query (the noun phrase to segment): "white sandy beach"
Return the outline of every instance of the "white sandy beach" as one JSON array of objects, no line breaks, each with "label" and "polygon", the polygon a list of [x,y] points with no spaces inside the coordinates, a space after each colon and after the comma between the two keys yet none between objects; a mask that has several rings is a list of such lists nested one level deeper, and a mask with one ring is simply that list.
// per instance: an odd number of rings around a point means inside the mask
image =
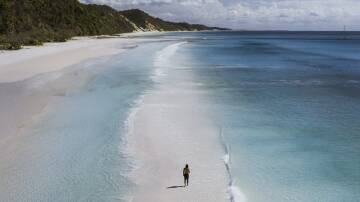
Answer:
[{"label": "white sandy beach", "polygon": [[[133,201],[139,202],[144,201],[203,201],[214,202],[229,201],[228,184],[228,177],[222,157],[224,151],[220,144],[219,128],[209,120],[201,102],[202,96],[191,74],[178,72],[171,69],[170,58],[183,43],[179,42],[171,45],[158,52],[154,62],[154,71],[153,80],[157,83],[156,88],[144,95],[138,108],[135,108],[131,122],[130,137],[130,147],[139,164],[132,177],[139,187],[139,193],[134,196]],[[190,186],[183,187],[182,169],[186,163],[190,165]]]},{"label": "white sandy beach", "polygon": [[43,73],[51,72],[60,70],[71,65],[76,64],[86,59],[98,57],[115,54],[123,51],[121,46],[125,46],[129,41],[126,39],[113,38],[105,39],[93,39],[84,37],[80,37],[65,43],[47,43],[43,46],[35,47],[26,47],[23,49],[16,51],[5,51],[0,54],[0,83],[20,81]]},{"label": "white sandy beach", "polygon": [[[129,117],[129,150],[137,165],[130,176],[137,186],[136,190],[130,201],[151,201],[156,202],[167,201],[212,201],[216,202],[229,201],[228,184],[228,178],[222,157],[224,151],[219,142],[219,129],[209,120],[201,106],[201,93],[194,86],[186,87],[160,81],[156,88],[148,92],[142,97],[141,102]],[[27,161],[17,162],[23,154],[30,155],[33,141],[27,141],[27,129],[32,127],[35,122],[42,122],[41,118],[46,113],[51,102],[56,102],[58,96],[70,89],[77,89],[92,76],[85,73],[78,77],[78,82],[70,82],[62,83],[51,81],[51,87],[45,88],[27,86],[27,79],[33,86],[32,78],[36,78],[37,83],[42,79],[41,74],[51,73],[50,79],[55,80],[60,76],[56,73],[88,59],[120,53],[130,46],[135,46],[139,40],[122,38],[98,39],[81,39],[70,41],[71,42],[46,44],[42,47],[32,47],[17,51],[5,52],[0,53],[0,126],[1,130],[0,143],[0,150],[2,154],[0,158],[0,179],[8,180],[17,176],[7,177],[14,174],[21,175],[20,170],[26,170]],[[191,171],[189,187],[177,187],[183,185],[182,170],[185,164],[189,163]],[[10,182],[4,181],[0,185],[1,192],[5,193],[17,188]],[[173,75],[164,74],[166,78],[171,80]],[[42,85],[46,86],[49,81],[45,79]],[[187,78],[191,83],[191,75]],[[7,199],[12,199],[9,195]],[[49,76],[43,78],[49,79]]]},{"label": "white sandy beach", "polygon": [[[227,179],[225,167],[221,157],[222,149],[219,143],[219,131],[207,118],[202,110],[197,108],[199,101],[196,96],[196,92],[180,90],[169,87],[164,87],[151,92],[143,98],[141,107],[137,111],[133,121],[133,130],[130,137],[134,155],[138,161],[139,166],[133,173],[133,179],[139,187],[139,194],[135,194],[133,202],[149,201],[153,202],[160,201],[203,201],[214,202],[229,201],[227,189]],[[185,162],[189,164],[191,170],[190,179],[190,185],[187,187],[178,187],[183,186],[182,169],[185,165]]]}]

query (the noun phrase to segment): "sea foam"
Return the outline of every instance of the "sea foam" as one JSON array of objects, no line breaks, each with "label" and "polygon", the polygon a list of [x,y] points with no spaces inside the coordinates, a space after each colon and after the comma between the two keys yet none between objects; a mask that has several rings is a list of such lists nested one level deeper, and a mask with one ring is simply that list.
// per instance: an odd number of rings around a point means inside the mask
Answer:
[{"label": "sea foam", "polygon": [[223,155],[223,160],[225,164],[225,166],[227,170],[230,181],[229,182],[229,186],[230,200],[233,202],[245,202],[247,201],[245,196],[238,186],[236,186],[236,183],[232,176],[231,167],[231,159],[230,146],[227,144],[224,136],[222,127],[220,127],[220,136],[221,140],[225,153],[224,157]]},{"label": "sea foam", "polygon": [[156,82],[160,80],[159,79],[165,76],[166,76],[165,69],[171,65],[170,58],[172,56],[175,54],[179,47],[188,42],[182,41],[184,42],[179,42],[168,46],[157,52],[155,57],[153,65],[154,65],[154,68],[151,79]]}]

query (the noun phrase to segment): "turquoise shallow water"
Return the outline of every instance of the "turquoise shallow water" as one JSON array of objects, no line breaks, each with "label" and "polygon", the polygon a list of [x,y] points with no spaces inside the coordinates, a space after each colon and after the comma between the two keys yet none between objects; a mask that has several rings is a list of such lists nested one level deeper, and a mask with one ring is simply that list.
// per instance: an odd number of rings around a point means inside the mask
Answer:
[{"label": "turquoise shallow water", "polygon": [[[213,119],[222,129],[224,138],[230,153],[230,167],[234,183],[245,196],[247,201],[358,201],[360,197],[360,79],[360,33],[349,33],[344,41],[343,33],[285,32],[217,32],[215,33],[196,33],[185,36],[195,37],[178,52],[176,66],[184,71],[193,71],[207,96],[208,103],[204,103],[213,114]],[[168,37],[176,37],[175,33]]]}]

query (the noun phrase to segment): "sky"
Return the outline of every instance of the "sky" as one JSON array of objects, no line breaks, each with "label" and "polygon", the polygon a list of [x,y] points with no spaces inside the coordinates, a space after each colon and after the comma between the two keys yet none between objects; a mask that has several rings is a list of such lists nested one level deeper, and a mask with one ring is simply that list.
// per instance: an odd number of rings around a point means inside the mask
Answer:
[{"label": "sky", "polygon": [[139,8],[149,13],[154,16],[167,20],[179,22],[180,21],[203,24],[211,26],[216,26],[244,30],[343,30],[344,24],[348,30],[360,30],[360,0],[79,0],[84,3],[92,3],[108,5],[119,10],[123,10],[133,8]]}]

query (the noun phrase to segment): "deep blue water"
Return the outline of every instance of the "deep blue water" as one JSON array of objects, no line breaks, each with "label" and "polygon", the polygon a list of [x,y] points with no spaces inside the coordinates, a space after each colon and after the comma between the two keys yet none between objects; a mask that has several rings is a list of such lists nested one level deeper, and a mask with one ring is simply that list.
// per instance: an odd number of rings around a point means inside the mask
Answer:
[{"label": "deep blue water", "polygon": [[341,201],[354,202],[360,200],[360,33],[352,33],[330,32],[210,32],[206,33],[168,34],[166,38],[186,38],[189,42],[180,48],[174,61],[174,66],[193,72],[197,81],[203,84],[201,88],[206,94],[208,102],[203,104],[213,113],[212,119],[222,128],[225,141],[230,150],[232,176],[235,184],[250,202],[271,201]]}]

